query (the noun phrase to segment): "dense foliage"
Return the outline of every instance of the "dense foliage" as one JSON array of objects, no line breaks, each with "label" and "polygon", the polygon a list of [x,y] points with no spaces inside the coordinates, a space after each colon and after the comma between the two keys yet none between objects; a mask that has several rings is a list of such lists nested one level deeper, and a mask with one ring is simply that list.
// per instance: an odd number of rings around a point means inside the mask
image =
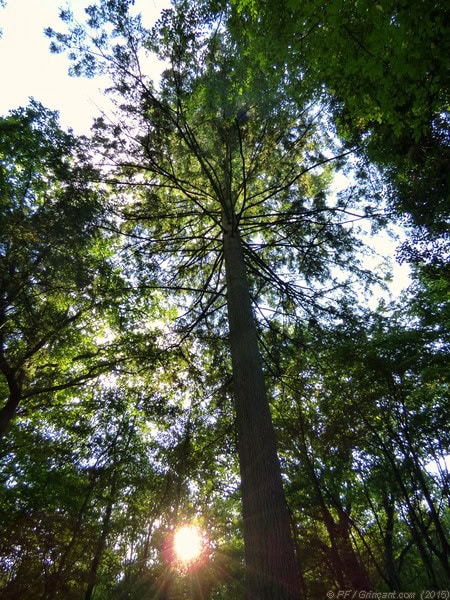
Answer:
[{"label": "dense foliage", "polygon": [[[0,119],[0,370],[0,596],[7,599],[244,598],[322,598],[330,591],[416,592],[448,589],[450,581],[449,400],[449,284],[447,255],[448,185],[445,164],[448,159],[446,13],[438,3],[385,3],[209,2],[177,1],[149,31],[128,0],[104,0],[87,9],[86,24],[80,24],[67,9],[63,11],[64,33],[50,32],[53,51],[68,51],[74,75],[109,74],[116,113],[96,119],[89,141],[60,130],[56,115],[35,102]],[[364,269],[365,242],[359,223],[378,229],[394,218],[394,212],[408,214],[415,227],[397,255],[413,265],[411,288],[393,303],[369,310],[369,290],[380,289],[382,274]],[[203,559],[187,567],[176,562],[170,540],[176,526],[192,521],[205,530]],[[288,542],[295,551],[297,584],[280,585],[291,577],[252,542],[276,549],[278,531],[269,521],[288,518]],[[160,82],[151,81],[144,70],[149,56],[166,61]],[[338,172],[350,173],[352,185],[337,194],[332,183]],[[250,329],[250,336],[242,337],[236,322]]]}]

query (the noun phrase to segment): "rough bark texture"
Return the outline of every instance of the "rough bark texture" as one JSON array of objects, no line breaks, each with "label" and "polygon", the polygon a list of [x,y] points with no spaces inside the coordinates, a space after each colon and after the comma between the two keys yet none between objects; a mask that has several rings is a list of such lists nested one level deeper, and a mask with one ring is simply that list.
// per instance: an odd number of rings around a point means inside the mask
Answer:
[{"label": "rough bark texture", "polygon": [[246,598],[262,600],[298,600],[301,596],[300,580],[291,531],[288,509],[285,501],[272,421],[265,388],[261,358],[259,353],[256,330],[246,274],[241,241],[238,232],[226,224],[223,241],[227,284],[227,296],[234,389],[241,481],[246,571]]}]

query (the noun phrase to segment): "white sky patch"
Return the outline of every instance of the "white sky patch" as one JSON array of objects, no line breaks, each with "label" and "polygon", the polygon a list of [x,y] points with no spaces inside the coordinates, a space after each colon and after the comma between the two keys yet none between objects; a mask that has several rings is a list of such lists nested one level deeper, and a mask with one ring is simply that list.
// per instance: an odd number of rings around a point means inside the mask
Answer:
[{"label": "white sky patch", "polygon": [[[411,269],[407,263],[400,264],[396,259],[396,250],[407,238],[407,232],[399,226],[392,224],[376,233],[371,232],[372,224],[370,218],[356,221],[354,225],[359,232],[356,236],[362,239],[369,252],[367,256],[363,256],[362,263],[365,268],[376,273],[390,272],[391,278],[386,280],[387,292],[378,288],[376,294],[369,301],[369,306],[375,310],[381,297],[387,301],[399,296],[411,283]],[[335,173],[331,189],[331,199],[341,192],[351,187],[355,182],[350,174],[350,178],[340,170]],[[362,208],[357,205],[354,209],[354,213],[363,213]]]},{"label": "white sky patch", "polygon": [[435,476],[439,474],[444,474],[448,476],[448,474],[450,471],[450,453],[436,460],[433,460],[425,465],[425,469],[430,473]]},{"label": "white sky patch", "polygon": [[[72,128],[76,134],[88,134],[92,124],[93,118],[109,108],[102,90],[106,85],[106,79],[73,78],[68,75],[69,60],[64,53],[59,55],[51,54],[49,49],[50,41],[44,34],[45,28],[50,27],[63,31],[65,26],[59,18],[59,7],[76,7],[78,15],[80,6],[88,6],[90,0],[66,2],[62,0],[8,0],[6,8],[0,10],[0,27],[3,31],[3,35],[0,39],[0,76],[2,83],[2,90],[0,96],[0,115],[5,115],[11,110],[28,104],[29,97],[33,97],[47,107],[60,112],[61,125],[65,128]],[[145,25],[150,26],[159,16],[162,9],[170,6],[169,0],[136,0],[136,10],[143,9]],[[146,61],[146,67],[156,69],[148,75],[158,80],[161,70],[158,61]]]},{"label": "white sky patch", "polygon": [[395,253],[401,242],[402,238],[405,239],[405,235],[401,236],[401,232],[398,230],[399,239],[394,239],[385,231],[367,238],[370,246],[373,247],[377,254],[373,257],[365,259],[365,265],[369,268],[378,268],[382,262],[387,260],[390,262],[390,266],[392,273],[392,279],[386,282],[390,293],[393,297],[399,296],[411,283],[411,269],[407,263],[400,264],[395,257]]},{"label": "white sky patch", "polygon": [[[88,134],[94,117],[99,116],[103,110],[108,114],[110,105],[102,91],[107,84],[106,78],[73,78],[68,75],[69,61],[64,53],[59,55],[51,54],[49,48],[50,41],[43,32],[47,26],[58,30],[64,30],[65,26],[59,18],[59,8],[72,7],[78,18],[83,19],[83,9],[91,0],[8,0],[6,8],[0,10],[0,26],[4,33],[0,40],[0,75],[2,83],[2,92],[0,96],[0,115],[6,115],[10,110],[27,105],[31,96],[49,108],[60,112],[61,125],[65,128],[72,127],[76,134]],[[368,235],[367,240],[382,257],[391,257],[394,279],[388,284],[392,294],[396,295],[409,284],[409,268],[396,262],[394,255],[398,243],[383,234],[372,238]],[[141,11],[144,25],[150,27],[159,17],[162,10],[170,7],[170,0],[136,0],[133,13]],[[142,59],[145,72],[157,83],[164,65],[154,57],[148,56]],[[341,190],[349,184],[342,172],[335,175],[334,192]],[[369,260],[370,268],[376,268],[381,260],[380,256]]]},{"label": "white sky patch", "polygon": [[399,247],[407,238],[407,232],[400,227],[392,223],[378,232],[372,234],[370,218],[366,221],[359,221],[358,226],[361,232],[359,236],[367,247],[371,253],[363,257],[362,261],[364,268],[368,269],[374,272],[382,273],[386,271],[390,274],[390,278],[385,280],[387,287],[387,293],[379,289],[380,298],[377,294],[370,303],[371,308],[375,309],[378,303],[378,300],[382,298],[388,302],[392,299],[398,297],[411,283],[411,271],[410,267],[406,262],[401,264],[396,260],[396,252]]},{"label": "white sky patch", "polygon": [[63,55],[52,55],[49,50],[49,40],[44,34],[44,29],[49,26],[57,29],[61,27],[58,7],[62,4],[61,0],[9,0],[5,9],[0,10],[0,21],[4,36],[0,40],[0,75],[2,82],[2,92],[0,96],[0,111],[3,115],[12,109],[27,105],[29,97],[33,97],[50,109],[60,111],[61,123],[65,128],[72,127],[76,133],[88,133],[94,115],[99,112],[95,105],[101,103],[102,95],[99,91],[99,81],[69,78],[68,73],[68,59]]}]

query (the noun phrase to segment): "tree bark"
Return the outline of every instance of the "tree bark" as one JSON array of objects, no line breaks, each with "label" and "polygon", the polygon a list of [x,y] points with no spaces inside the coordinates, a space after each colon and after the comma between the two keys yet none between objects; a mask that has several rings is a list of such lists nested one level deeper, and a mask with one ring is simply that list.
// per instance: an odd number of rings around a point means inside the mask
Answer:
[{"label": "tree bark", "polygon": [[1,363],[1,371],[6,378],[9,390],[9,395],[7,400],[3,407],[0,410],[0,440],[3,438],[9,426],[15,415],[22,398],[22,387],[19,379],[13,371],[6,366],[6,361],[2,360]]},{"label": "tree bark", "polygon": [[91,563],[91,567],[88,576],[88,583],[84,598],[84,600],[91,600],[97,581],[97,574],[106,545],[107,540],[111,527],[111,523],[112,511],[115,500],[117,482],[116,481],[116,475],[114,472],[112,476],[113,477],[110,490],[110,494],[103,518],[102,523],[102,528],[101,533],[96,545],[94,556]]},{"label": "tree bark", "polygon": [[388,581],[389,581],[390,590],[395,591],[400,589],[400,582],[395,562],[394,551],[394,538],[395,516],[395,505],[393,497],[386,492],[382,492],[382,502],[386,517],[386,526],[383,538],[384,544],[384,557]]},{"label": "tree bark", "polygon": [[353,589],[362,590],[368,590],[372,589],[371,583],[364,565],[358,558],[353,547],[351,539],[351,522],[349,516],[343,506],[338,506],[339,518],[336,527],[340,555],[344,568],[344,572],[348,581]]},{"label": "tree bark", "polygon": [[246,572],[246,598],[261,600],[298,600],[301,596],[300,580],[291,530],[289,514],[284,495],[280,466],[276,448],[275,435],[266,393],[261,359],[258,346],[256,326],[253,314],[241,240],[237,229],[224,218],[223,245],[227,287],[227,298],[233,378],[241,484]]}]

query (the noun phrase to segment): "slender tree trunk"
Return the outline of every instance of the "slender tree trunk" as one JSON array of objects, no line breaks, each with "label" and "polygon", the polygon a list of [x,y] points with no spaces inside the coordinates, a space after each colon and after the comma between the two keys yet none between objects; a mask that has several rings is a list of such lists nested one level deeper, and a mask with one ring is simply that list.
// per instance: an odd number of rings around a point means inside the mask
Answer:
[{"label": "slender tree trunk", "polygon": [[339,543],[340,554],[344,569],[345,574],[348,581],[354,589],[361,590],[371,590],[371,584],[365,567],[359,559],[353,547],[351,537],[351,521],[344,507],[339,506],[339,519],[336,525]]},{"label": "slender tree trunk", "polygon": [[97,543],[88,578],[88,583],[84,598],[84,600],[91,600],[97,580],[97,574],[106,545],[111,526],[111,519],[113,506],[115,501],[116,489],[116,475],[113,473],[113,479],[111,484],[110,495],[102,522],[102,528],[100,536]]},{"label": "slender tree trunk", "polygon": [[346,582],[344,574],[344,570],[340,556],[336,536],[336,525],[325,500],[320,482],[315,470],[314,465],[308,450],[307,438],[305,422],[305,418],[302,410],[299,410],[300,437],[297,431],[290,432],[298,438],[299,438],[300,448],[299,458],[306,467],[311,481],[314,492],[314,501],[316,506],[320,508],[323,522],[327,531],[330,542],[330,547],[327,547],[326,551],[334,579],[340,589],[346,589]]},{"label": "slender tree trunk", "polygon": [[8,368],[5,365],[1,364],[1,370],[6,378],[9,390],[9,395],[7,401],[0,410],[0,440],[2,439],[10,423],[13,419],[15,415],[22,398],[22,387],[18,377]]},{"label": "slender tree trunk", "polygon": [[395,516],[395,506],[393,497],[387,493],[383,493],[382,501],[386,516],[386,527],[384,537],[384,554],[386,570],[390,588],[393,592],[400,589],[400,581],[395,563],[394,550],[394,538]]},{"label": "slender tree trunk", "polygon": [[[434,553],[435,547],[428,533],[428,526],[426,526],[412,504],[409,491],[404,484],[401,472],[398,469],[394,458],[387,452],[387,456],[390,461],[393,468],[393,473],[402,493],[407,515],[409,518],[409,525],[412,538],[418,550],[424,565],[428,572],[432,584],[437,585],[436,575],[431,556]],[[426,547],[428,547],[428,553]]]},{"label": "slender tree trunk", "polygon": [[[429,509],[429,514],[435,527],[436,535],[441,547],[440,550],[434,543],[430,548],[438,558],[446,575],[448,581],[450,581],[450,544],[444,527],[424,475],[420,459],[415,449],[414,435],[410,430],[407,417],[403,417],[401,421],[401,436],[399,442],[400,447],[406,459],[406,464],[410,467],[411,478],[414,483],[423,494]],[[400,397],[404,415],[408,414],[404,397],[400,389]]]},{"label": "slender tree trunk", "polygon": [[61,557],[57,572],[58,577],[60,577],[64,570],[68,558],[79,537],[82,527],[88,505],[97,482],[95,475],[92,475],[81,507],[79,511],[70,542],[67,545]]},{"label": "slender tree trunk", "polygon": [[246,599],[259,600],[298,600],[301,596],[300,580],[295,553],[295,546],[291,535],[289,514],[284,495],[273,426],[266,392],[254,318],[246,273],[241,240],[238,232],[225,218],[223,243],[227,286],[227,298],[233,378],[241,483],[246,571]]},{"label": "slender tree trunk", "polygon": [[429,513],[434,525],[437,537],[441,545],[441,549],[435,552],[439,559],[448,581],[450,581],[450,544],[446,534],[445,528],[441,520],[438,510],[437,510],[428,485],[425,479],[419,459],[416,453],[412,448],[412,442],[408,439],[411,450],[412,460],[411,458],[412,472],[415,481],[417,481],[429,508]]}]

